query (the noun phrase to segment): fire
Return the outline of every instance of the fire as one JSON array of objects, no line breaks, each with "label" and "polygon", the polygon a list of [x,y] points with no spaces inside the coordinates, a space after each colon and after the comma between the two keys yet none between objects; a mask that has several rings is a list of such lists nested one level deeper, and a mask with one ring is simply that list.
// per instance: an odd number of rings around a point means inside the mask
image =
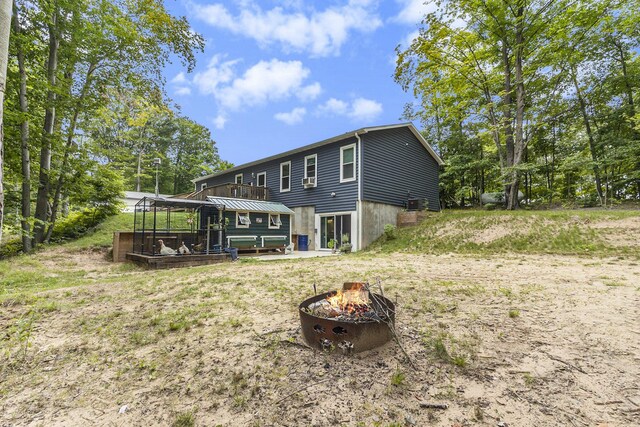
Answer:
[{"label": "fire", "polygon": [[368,311],[369,307],[369,299],[367,290],[360,284],[355,284],[349,289],[339,290],[334,294],[327,297],[326,300],[330,305],[332,307],[342,312],[350,313],[363,312]]}]

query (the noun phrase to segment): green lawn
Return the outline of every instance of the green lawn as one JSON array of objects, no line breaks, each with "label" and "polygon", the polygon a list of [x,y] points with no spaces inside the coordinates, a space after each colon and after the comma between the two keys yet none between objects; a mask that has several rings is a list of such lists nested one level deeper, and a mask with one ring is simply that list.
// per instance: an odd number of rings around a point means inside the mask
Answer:
[{"label": "green lawn", "polygon": [[639,223],[635,222],[640,216],[640,211],[575,210],[555,211],[477,211],[444,211],[440,213],[430,213],[424,221],[417,226],[398,229],[394,239],[382,237],[367,249],[376,252],[446,253],[502,253],[509,252],[527,254],[593,254],[607,256],[623,256],[640,257],[640,249],[631,242],[624,242],[630,226],[640,227]]}]

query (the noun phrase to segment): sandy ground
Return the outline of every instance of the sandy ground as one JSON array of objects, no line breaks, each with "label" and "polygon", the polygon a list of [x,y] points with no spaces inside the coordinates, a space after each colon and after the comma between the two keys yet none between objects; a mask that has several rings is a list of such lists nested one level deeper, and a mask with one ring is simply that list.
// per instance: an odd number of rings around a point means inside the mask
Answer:
[{"label": "sandy ground", "polygon": [[[144,272],[107,263],[98,252],[67,256],[66,263],[86,272],[87,285],[41,293],[37,315],[25,304],[0,306],[0,426],[127,426],[131,425],[274,426],[640,426],[640,268],[638,260],[551,256],[366,255],[266,262],[257,261],[156,272]],[[338,288],[343,281],[380,280],[387,296],[398,301],[397,331],[415,367],[411,366],[396,343],[352,356],[322,353],[305,347],[300,335],[297,304],[313,294],[312,283],[316,281],[319,292]],[[431,408],[432,404],[446,404],[446,409]]]}]

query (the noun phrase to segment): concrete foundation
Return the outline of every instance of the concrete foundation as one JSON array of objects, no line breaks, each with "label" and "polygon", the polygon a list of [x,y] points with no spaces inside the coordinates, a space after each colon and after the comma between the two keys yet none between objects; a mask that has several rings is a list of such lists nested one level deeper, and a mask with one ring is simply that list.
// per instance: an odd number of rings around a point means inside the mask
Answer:
[{"label": "concrete foundation", "polygon": [[297,207],[291,208],[296,214],[291,216],[291,221],[292,239],[295,244],[295,248],[297,251],[297,236],[301,234],[309,235],[309,250],[311,251],[316,250],[315,243],[315,206],[308,206],[306,207]]},{"label": "concrete foundation", "polygon": [[383,234],[385,225],[390,224],[397,225],[397,218],[399,213],[403,210],[401,207],[390,205],[365,201],[361,201],[359,208],[361,208],[363,225],[361,229],[362,231],[362,248],[365,248]]}]

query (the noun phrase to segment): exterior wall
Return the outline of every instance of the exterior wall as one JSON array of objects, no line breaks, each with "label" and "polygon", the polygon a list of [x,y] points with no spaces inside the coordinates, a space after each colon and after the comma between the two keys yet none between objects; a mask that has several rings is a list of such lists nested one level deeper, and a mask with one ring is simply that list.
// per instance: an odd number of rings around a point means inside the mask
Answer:
[{"label": "exterior wall", "polygon": [[[197,183],[199,191],[201,183],[206,183],[208,187],[233,182],[236,174],[243,173],[243,184],[256,183],[258,173],[266,172],[266,180],[270,193],[270,200],[282,203],[290,208],[314,205],[316,213],[342,211],[354,211],[356,205],[358,189],[356,180],[340,184],[340,148],[347,145],[356,144],[356,178],[358,174],[358,152],[357,141],[355,137],[349,137],[343,140],[260,164],[222,174]],[[302,185],[304,174],[304,157],[313,154],[317,154],[317,187],[304,189]],[[291,190],[287,192],[280,192],[280,164],[291,160]],[[330,194],[335,193],[335,198]]]},{"label": "exterior wall", "polygon": [[[225,211],[224,217],[229,219],[229,223],[227,226],[225,236],[258,236],[255,241],[248,241],[238,240],[235,244],[232,239],[232,247],[262,247],[261,240],[261,236],[278,236],[282,235],[286,236],[286,240],[281,240],[265,242],[265,246],[285,246],[289,245],[291,236],[290,229],[290,215],[281,213],[280,218],[282,223],[279,229],[269,229],[269,213],[261,213],[249,212],[251,223],[248,228],[236,228],[236,212],[232,211]],[[262,219],[261,223],[256,222],[258,218]],[[225,247],[227,241],[225,239]]]},{"label": "exterior wall", "polygon": [[424,199],[428,199],[428,209],[439,211],[439,165],[410,130],[405,127],[400,127],[372,132],[362,135],[363,167],[363,200],[403,207],[408,198],[418,198],[422,204]]},{"label": "exterior wall", "polygon": [[365,248],[384,233],[384,226],[387,224],[391,224],[396,225],[398,214],[404,210],[400,207],[391,205],[362,201],[360,206],[363,224],[362,231],[362,247]]},{"label": "exterior wall", "polygon": [[[296,213],[292,218],[292,226],[291,224],[292,235],[304,234],[309,236],[309,250],[316,250],[315,237],[317,231],[315,228],[315,208],[311,205],[306,207],[295,207],[291,209]],[[297,250],[297,241],[294,241],[296,248]]]}]

